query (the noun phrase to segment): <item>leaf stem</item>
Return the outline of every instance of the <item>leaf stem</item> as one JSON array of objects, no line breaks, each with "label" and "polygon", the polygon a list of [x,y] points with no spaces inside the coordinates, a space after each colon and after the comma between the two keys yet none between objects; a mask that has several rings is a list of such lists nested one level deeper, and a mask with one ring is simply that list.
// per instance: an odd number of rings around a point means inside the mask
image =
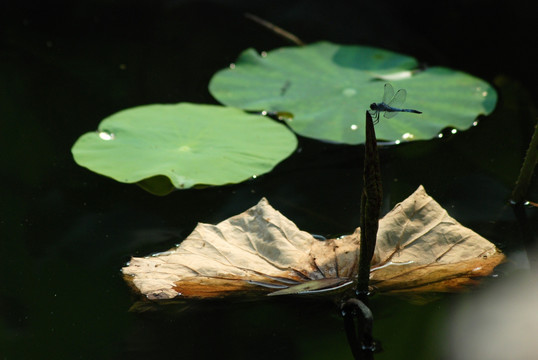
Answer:
[{"label": "leaf stem", "polygon": [[517,204],[518,203],[523,203],[525,200],[535,167],[538,162],[538,124],[534,127],[534,132],[532,137],[522,166],[517,180],[516,185],[512,193],[512,201]]},{"label": "leaf stem", "polygon": [[364,169],[363,177],[364,182],[361,200],[361,207],[360,224],[361,232],[358,265],[359,269],[357,278],[356,291],[357,298],[351,298],[344,302],[341,307],[346,333],[351,350],[355,359],[373,359],[373,353],[376,349],[376,345],[372,337],[373,319],[372,313],[368,306],[368,296],[370,267],[375,248],[382,195],[380,168],[374,124],[370,113],[366,110],[366,135]]},{"label": "leaf stem", "polygon": [[360,296],[368,293],[368,287],[370,271],[370,265],[374,252],[376,241],[382,196],[382,190],[379,160],[376,137],[372,118],[369,112],[366,110],[366,140],[365,145],[364,176],[364,182],[361,200],[361,206],[360,225],[361,231],[359,261],[359,267],[356,292]]},{"label": "leaf stem", "polygon": [[270,22],[250,13],[245,13],[244,16],[249,19],[263,26],[284,38],[298,46],[303,46],[306,44],[302,40],[295,35],[277,26]]}]

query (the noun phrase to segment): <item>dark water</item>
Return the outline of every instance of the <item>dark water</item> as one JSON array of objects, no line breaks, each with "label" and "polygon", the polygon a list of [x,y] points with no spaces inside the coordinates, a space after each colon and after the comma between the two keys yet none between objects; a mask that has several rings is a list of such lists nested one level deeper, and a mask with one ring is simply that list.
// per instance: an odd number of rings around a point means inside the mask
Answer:
[{"label": "dark water", "polygon": [[[452,3],[448,9],[434,3],[430,7],[397,7],[391,12],[389,3],[347,6],[347,2],[279,1],[256,4],[249,1],[172,1],[132,2],[103,0],[94,2],[3,2],[0,6],[0,124],[2,173],[0,260],[0,359],[74,359],[219,358],[351,359],[338,310],[330,303],[292,299],[235,302],[195,303],[138,314],[127,311],[137,299],[123,282],[119,270],[131,256],[166,250],[188,235],[198,221],[216,223],[255,204],[262,196],[305,231],[331,236],[352,232],[358,224],[363,148],[325,144],[300,138],[300,150],[267,175],[238,185],[176,192],[164,198],[150,195],[133,185],[120,184],[76,166],[69,153],[73,143],[82,133],[94,130],[101,119],[117,111],[142,104],[176,102],[214,103],[206,88],[212,74],[232,62],[245,47],[267,50],[289,44],[241,16],[246,10],[274,22],[310,42],[322,39],[340,43],[362,43],[408,53],[429,64],[447,66],[475,74],[498,86],[501,101],[495,113],[470,130],[435,140],[380,149],[385,195],[383,213],[409,195],[421,184],[454,217],[506,251],[510,262],[500,270],[506,279],[528,269],[519,227],[507,202],[536,121],[529,108],[536,103],[535,78],[528,76],[535,61],[527,55],[531,22],[524,19],[532,13],[521,6],[488,8],[491,3]],[[498,280],[493,279],[469,294],[444,296],[420,306],[395,297],[372,298],[375,337],[381,341],[384,349],[375,359],[430,359],[445,356],[448,336],[445,331],[455,310]],[[538,183],[533,180],[530,198],[538,201]],[[538,213],[529,208],[530,224],[536,228]],[[372,16],[374,10],[385,10],[384,17]]]}]

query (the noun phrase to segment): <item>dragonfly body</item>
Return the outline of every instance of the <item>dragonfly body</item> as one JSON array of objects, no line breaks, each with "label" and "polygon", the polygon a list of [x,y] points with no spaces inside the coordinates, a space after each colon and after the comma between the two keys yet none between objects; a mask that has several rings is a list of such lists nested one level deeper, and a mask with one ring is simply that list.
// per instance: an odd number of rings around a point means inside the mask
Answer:
[{"label": "dragonfly body", "polygon": [[370,109],[375,111],[382,112],[407,112],[421,114],[422,112],[412,109],[402,109],[389,106],[382,102],[380,103],[373,103],[370,105]]},{"label": "dragonfly body", "polygon": [[398,90],[395,95],[394,92],[393,86],[387,83],[384,88],[384,94],[382,102],[378,103],[372,103],[370,106],[370,113],[374,119],[375,124],[379,121],[379,116],[382,111],[385,118],[391,118],[395,116],[400,112],[405,112],[412,113],[421,114],[422,112],[412,109],[404,109],[399,107],[405,102],[406,96],[406,90],[402,89]]}]

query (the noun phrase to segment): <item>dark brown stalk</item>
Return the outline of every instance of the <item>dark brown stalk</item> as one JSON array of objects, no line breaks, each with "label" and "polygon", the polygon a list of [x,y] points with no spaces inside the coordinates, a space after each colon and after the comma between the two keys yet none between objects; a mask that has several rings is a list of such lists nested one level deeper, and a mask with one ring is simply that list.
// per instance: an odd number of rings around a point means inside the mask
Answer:
[{"label": "dark brown stalk", "polygon": [[372,118],[369,112],[366,110],[366,140],[365,145],[364,176],[364,182],[361,200],[361,214],[360,223],[361,233],[360,244],[359,267],[357,285],[357,293],[361,299],[368,293],[368,287],[371,262],[375,248],[382,197],[382,189],[379,160],[376,137]]},{"label": "dark brown stalk", "polygon": [[359,268],[356,289],[357,298],[351,298],[344,302],[341,307],[347,337],[354,359],[373,360],[373,353],[379,345],[375,343],[372,336],[373,322],[373,316],[368,306],[368,292],[370,268],[371,262],[375,249],[382,195],[382,191],[379,160],[373,120],[368,110],[366,116],[366,135],[364,169],[364,182],[361,200],[361,213],[360,226],[361,230],[359,262]]}]

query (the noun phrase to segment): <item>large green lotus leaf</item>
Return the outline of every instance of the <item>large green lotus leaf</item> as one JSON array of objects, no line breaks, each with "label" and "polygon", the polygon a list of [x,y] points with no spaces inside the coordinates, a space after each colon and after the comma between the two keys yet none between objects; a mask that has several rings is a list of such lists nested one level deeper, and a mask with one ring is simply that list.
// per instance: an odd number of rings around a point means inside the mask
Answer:
[{"label": "large green lotus leaf", "polygon": [[396,91],[401,88],[407,89],[407,99],[403,107],[420,110],[424,114],[401,113],[395,118],[387,119],[382,116],[375,130],[378,138],[390,141],[429,139],[436,136],[444,127],[452,127],[462,130],[470,128],[479,114],[489,114],[494,108],[497,98],[495,90],[486,82],[468,74],[441,67],[432,67],[422,71],[414,71],[418,65],[414,58],[373,47],[340,45],[322,42],[302,47],[284,47],[260,55],[252,49],[245,50],[231,67],[217,72],[211,80],[209,88],[214,97],[224,104],[250,110],[260,110],[290,112],[295,116],[288,122],[290,127],[300,135],[318,139],[351,144],[363,143],[365,139],[363,130],[366,111],[371,103],[382,101],[385,82],[390,82]]},{"label": "large green lotus leaf", "polygon": [[292,153],[298,144],[295,135],[283,125],[262,116],[248,114],[239,109],[210,105],[200,105],[185,103],[167,105],[157,104],[137,107],[121,111],[108,117],[101,122],[97,131],[87,133],[80,137],[72,148],[73,157],[77,163],[95,172],[125,183],[133,183],[140,182],[141,186],[151,192],[162,194],[170,191],[162,180],[167,178],[175,188],[188,188],[198,184],[217,185],[240,182],[253,176],[269,172],[274,166]]}]

